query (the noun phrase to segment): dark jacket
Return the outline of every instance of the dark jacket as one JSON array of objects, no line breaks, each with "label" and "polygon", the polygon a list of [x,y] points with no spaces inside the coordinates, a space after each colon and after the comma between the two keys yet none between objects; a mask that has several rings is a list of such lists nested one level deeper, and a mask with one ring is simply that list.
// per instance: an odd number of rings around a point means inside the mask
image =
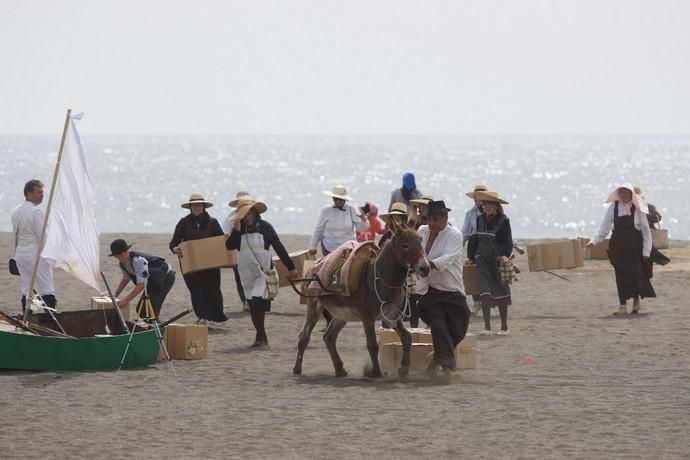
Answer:
[{"label": "dark jacket", "polygon": [[181,219],[176,226],[174,233],[169,245],[171,251],[183,241],[195,240],[215,236],[223,235],[223,231],[218,221],[210,216],[205,210],[201,215],[196,216],[191,213]]},{"label": "dark jacket", "polygon": [[267,250],[272,247],[279,258],[288,270],[294,270],[295,266],[288,253],[271,224],[263,219],[258,218],[253,228],[247,229],[247,226],[243,223],[239,231],[233,228],[231,235],[226,241],[226,247],[229,251],[234,249],[241,250],[241,236],[247,233],[252,233],[257,232],[262,235],[264,244],[264,249]]}]

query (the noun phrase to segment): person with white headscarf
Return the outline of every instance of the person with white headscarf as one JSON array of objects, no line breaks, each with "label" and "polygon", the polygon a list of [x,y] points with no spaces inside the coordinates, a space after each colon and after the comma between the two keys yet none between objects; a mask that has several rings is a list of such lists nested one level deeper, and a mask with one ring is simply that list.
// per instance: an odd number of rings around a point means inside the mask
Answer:
[{"label": "person with white headscarf", "polygon": [[633,298],[632,314],[637,314],[640,309],[640,298],[657,297],[650,281],[651,269],[650,255],[652,248],[652,236],[646,215],[648,211],[646,202],[639,199],[631,184],[625,183],[613,191],[606,200],[610,204],[598,230],[592,237],[587,247],[593,246],[604,240],[612,230],[609,246],[609,259],[614,268],[619,301],[619,307],[613,315],[627,314],[627,300]]}]

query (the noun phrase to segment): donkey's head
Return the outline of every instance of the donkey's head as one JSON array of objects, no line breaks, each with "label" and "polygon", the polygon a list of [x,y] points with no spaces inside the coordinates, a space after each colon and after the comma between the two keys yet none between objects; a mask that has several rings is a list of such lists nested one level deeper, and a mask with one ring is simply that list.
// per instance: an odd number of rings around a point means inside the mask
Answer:
[{"label": "donkey's head", "polygon": [[427,277],[430,271],[430,266],[423,249],[421,240],[414,228],[414,218],[412,217],[406,221],[397,220],[397,216],[389,220],[389,227],[393,234],[393,237],[390,242],[391,248],[396,257],[401,264],[406,265],[414,269],[417,274],[423,277]]}]

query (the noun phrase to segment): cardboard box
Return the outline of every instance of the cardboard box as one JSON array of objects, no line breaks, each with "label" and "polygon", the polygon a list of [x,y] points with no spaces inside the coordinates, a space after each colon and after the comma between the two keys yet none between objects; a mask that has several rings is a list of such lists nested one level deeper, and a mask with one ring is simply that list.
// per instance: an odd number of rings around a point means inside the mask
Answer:
[{"label": "cardboard box", "polygon": [[[296,251],[298,252],[288,253],[295,265],[295,268],[298,273],[304,273],[304,265],[306,260],[313,261],[316,257],[313,255],[309,255],[308,250]],[[276,255],[273,259],[273,263],[278,272],[279,278],[279,287],[290,286],[287,268]]]},{"label": "cardboard box", "polygon": [[220,235],[212,237],[195,240],[183,241],[179,246],[183,253],[178,257],[182,273],[184,274],[211,269],[231,267],[235,266],[237,262],[237,250],[228,251],[225,246],[226,235]]},{"label": "cardboard box", "polygon": [[569,269],[583,266],[583,250],[579,242],[575,239],[571,240],[531,245],[528,246],[528,258],[529,272],[562,269]]},{"label": "cardboard box", "polygon": [[380,348],[384,345],[391,343],[401,342],[400,341],[399,337],[396,331],[392,329],[383,329],[379,334],[379,346]]},{"label": "cardboard box", "polygon": [[[399,368],[402,357],[402,345],[399,341],[392,343],[387,343],[380,347],[380,365],[382,370],[387,371],[394,371]],[[433,352],[433,345],[426,343],[417,343],[411,345],[410,354],[410,370],[425,370],[427,366],[430,356]]]},{"label": "cardboard box", "polygon": [[607,251],[609,247],[609,239],[604,240],[598,244],[590,248],[586,247],[590,240],[589,238],[584,238],[580,237],[578,240],[580,247],[584,249],[584,259],[589,260],[607,260],[608,256]]},{"label": "cardboard box", "polygon": [[208,328],[204,325],[186,325],[173,323],[165,327],[166,333],[166,344],[169,353],[172,359],[186,360],[201,359],[207,358],[208,354]]},{"label": "cardboard box", "polygon": [[463,369],[475,369],[477,362],[477,353],[479,350],[477,346],[477,335],[468,333],[462,341],[457,345],[455,349],[456,369],[460,370]]},{"label": "cardboard box", "polygon": [[431,331],[430,329],[416,328],[409,328],[408,330],[412,336],[412,343],[423,344],[431,344],[433,343]]},{"label": "cardboard box", "polygon": [[653,246],[659,249],[666,249],[669,247],[668,236],[668,230],[664,229],[651,229]]},{"label": "cardboard box", "polygon": [[480,295],[479,274],[476,265],[472,264],[463,266],[463,282],[465,290],[465,293],[467,296],[472,295]]},{"label": "cardboard box", "polygon": [[[90,307],[92,310],[97,309],[113,309],[111,298],[107,296],[96,296],[90,298]],[[127,307],[123,308],[119,308],[125,320],[130,320],[130,307],[132,304],[131,302]],[[116,298],[116,302],[121,299]]]}]

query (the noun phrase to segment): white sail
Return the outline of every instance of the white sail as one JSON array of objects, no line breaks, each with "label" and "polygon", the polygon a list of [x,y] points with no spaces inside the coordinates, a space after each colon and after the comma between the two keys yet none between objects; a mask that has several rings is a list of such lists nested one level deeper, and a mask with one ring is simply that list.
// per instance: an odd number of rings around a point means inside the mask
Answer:
[{"label": "white sail", "polygon": [[63,155],[55,185],[55,196],[48,222],[46,238],[41,257],[53,260],[56,266],[70,273],[94,289],[99,290],[98,276],[100,264],[99,255],[99,237],[94,206],[95,198],[95,189],[88,170],[76,122],[82,118],[83,113],[70,116],[69,125],[65,138]]}]

